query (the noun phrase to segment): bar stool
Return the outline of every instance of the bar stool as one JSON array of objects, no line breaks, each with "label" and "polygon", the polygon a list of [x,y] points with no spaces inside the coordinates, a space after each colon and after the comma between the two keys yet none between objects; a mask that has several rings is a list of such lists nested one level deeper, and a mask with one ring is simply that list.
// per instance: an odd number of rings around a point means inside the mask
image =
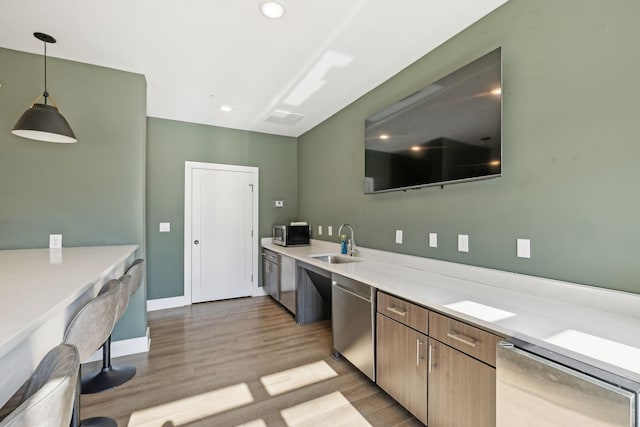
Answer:
[{"label": "bar stool", "polygon": [[0,421],[0,427],[44,426],[59,427],[68,427],[72,416],[75,391],[78,382],[79,362],[79,355],[76,346],[60,344],[47,353],[31,376],[27,381],[0,411],[1,414],[10,407],[14,410]]},{"label": "bar stool", "polygon": [[[67,344],[72,344],[77,347],[80,361],[85,360],[93,354],[107,338],[113,328],[118,307],[118,299],[119,293],[122,289],[122,285],[119,280],[113,279],[103,286],[98,295],[87,303],[76,315],[67,328],[65,334],[63,342]],[[80,382],[78,377],[78,385],[76,389],[73,415],[71,423],[72,427],[83,426],[106,426],[117,427],[117,423],[112,418],[100,417],[92,418],[80,421]]]},{"label": "bar stool", "polygon": [[[92,372],[82,376],[81,383],[81,394],[91,394],[101,392],[118,386],[123,384],[136,375],[136,367],[132,365],[120,365],[112,366],[111,359],[111,334],[102,346],[103,354],[103,359],[102,368],[96,372]],[[123,283],[123,288],[119,299],[118,308],[116,316],[116,324],[125,313],[130,298],[140,287],[142,283],[144,272],[144,259],[137,259],[132,264],[124,275],[119,280]]]}]

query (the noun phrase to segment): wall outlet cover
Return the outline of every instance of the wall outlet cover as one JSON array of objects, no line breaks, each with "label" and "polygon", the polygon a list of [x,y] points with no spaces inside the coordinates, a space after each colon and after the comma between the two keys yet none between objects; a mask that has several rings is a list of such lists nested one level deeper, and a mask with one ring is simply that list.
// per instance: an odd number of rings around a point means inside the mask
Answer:
[{"label": "wall outlet cover", "polygon": [[429,247],[434,248],[436,248],[438,245],[438,234],[436,233],[429,233],[428,237]]},{"label": "wall outlet cover", "polygon": [[396,244],[402,244],[403,242],[403,230],[396,230],[395,241]]},{"label": "wall outlet cover", "polygon": [[323,233],[323,229],[322,225],[319,225],[318,228],[318,234],[320,237]]},{"label": "wall outlet cover", "polygon": [[517,257],[524,258],[531,258],[530,243],[530,239],[517,239]]},{"label": "wall outlet cover", "polygon": [[467,235],[459,234],[458,237],[458,251],[461,252],[469,252],[469,236]]},{"label": "wall outlet cover", "polygon": [[332,236],[333,234],[333,230],[332,226],[328,226],[327,229],[328,236]]},{"label": "wall outlet cover", "polygon": [[62,234],[50,234],[49,244],[49,248],[52,249],[58,249],[62,248]]},{"label": "wall outlet cover", "polygon": [[160,222],[159,225],[159,232],[170,232],[170,223],[168,222]]}]

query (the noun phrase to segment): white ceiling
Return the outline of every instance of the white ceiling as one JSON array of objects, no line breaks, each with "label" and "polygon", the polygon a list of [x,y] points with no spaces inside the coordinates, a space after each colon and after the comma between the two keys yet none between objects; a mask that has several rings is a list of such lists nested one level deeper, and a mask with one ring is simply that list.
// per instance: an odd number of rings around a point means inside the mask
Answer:
[{"label": "white ceiling", "polygon": [[[280,0],[287,10],[280,20],[269,20],[259,12],[259,0],[3,0],[0,15],[0,47],[42,54],[42,43],[31,35],[38,30],[52,35],[59,41],[47,50],[51,56],[144,74],[147,81],[147,112],[149,116],[297,137],[323,121],[505,2],[498,0]],[[303,119],[293,126],[265,122],[277,110],[303,115]],[[224,104],[232,106],[234,111],[225,113],[218,108]]]}]

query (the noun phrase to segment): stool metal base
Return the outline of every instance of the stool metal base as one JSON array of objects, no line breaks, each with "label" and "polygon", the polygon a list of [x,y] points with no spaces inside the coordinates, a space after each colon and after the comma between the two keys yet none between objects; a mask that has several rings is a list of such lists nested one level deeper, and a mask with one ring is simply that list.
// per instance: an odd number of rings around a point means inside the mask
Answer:
[{"label": "stool metal base", "polygon": [[80,423],[80,427],[118,427],[117,422],[111,418],[105,417],[92,417],[94,418],[83,419]]},{"label": "stool metal base", "polygon": [[119,366],[113,366],[103,367],[100,371],[87,374],[82,376],[81,383],[81,394],[92,394],[108,390],[123,384],[136,375],[136,367],[131,365],[121,365]]}]

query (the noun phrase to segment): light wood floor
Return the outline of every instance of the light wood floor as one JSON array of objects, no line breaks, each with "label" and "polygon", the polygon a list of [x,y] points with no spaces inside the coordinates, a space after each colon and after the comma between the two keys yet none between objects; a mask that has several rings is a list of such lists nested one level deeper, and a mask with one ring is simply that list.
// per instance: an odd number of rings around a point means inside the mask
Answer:
[{"label": "light wood floor", "polygon": [[94,395],[82,395],[81,412],[83,418],[100,415],[109,416],[116,419],[120,427],[227,426],[267,427],[285,426],[419,426],[419,422],[346,361],[332,358],[331,329],[328,321],[298,327],[289,313],[268,297],[258,297],[207,303],[148,313],[152,347],[149,353],[114,359],[114,363],[134,364],[138,371],[136,377],[119,388]]}]

